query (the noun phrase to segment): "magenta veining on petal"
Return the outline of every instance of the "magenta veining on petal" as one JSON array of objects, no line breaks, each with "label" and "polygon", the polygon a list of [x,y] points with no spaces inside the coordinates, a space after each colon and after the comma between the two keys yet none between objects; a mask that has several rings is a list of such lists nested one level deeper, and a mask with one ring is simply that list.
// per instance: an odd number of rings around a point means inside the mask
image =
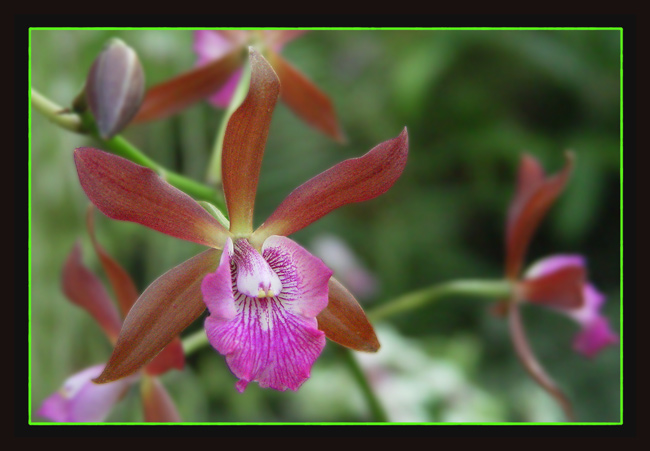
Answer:
[{"label": "magenta veining on petal", "polygon": [[250,381],[258,381],[260,386],[283,390],[289,388],[295,391],[309,376],[311,367],[325,345],[324,333],[318,330],[316,316],[326,307],[328,298],[328,282],[332,272],[319,260],[287,237],[271,236],[264,242],[261,255],[246,239],[227,242],[217,271],[205,277],[202,286],[203,295],[210,314],[205,323],[207,335],[212,346],[225,356],[229,367],[239,379],[235,387],[242,392]]}]

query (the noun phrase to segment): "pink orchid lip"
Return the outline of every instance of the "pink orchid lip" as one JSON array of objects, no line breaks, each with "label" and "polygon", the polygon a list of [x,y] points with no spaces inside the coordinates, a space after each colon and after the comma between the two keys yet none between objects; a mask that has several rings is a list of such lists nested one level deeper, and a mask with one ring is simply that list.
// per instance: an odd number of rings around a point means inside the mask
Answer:
[{"label": "pink orchid lip", "polygon": [[[286,237],[272,236],[265,241],[261,254],[244,239],[240,239],[233,245],[229,239],[217,271],[205,277],[202,284],[202,293],[210,314],[205,324],[209,340],[213,347],[226,356],[229,367],[240,380],[235,386],[241,393],[251,381],[258,381],[260,386],[281,390],[289,389],[296,390],[309,376],[311,367],[325,345],[325,334],[317,328],[316,316],[326,307],[328,298],[328,282],[332,273],[320,260]],[[265,280],[269,269],[277,276],[279,285],[275,293],[264,292],[256,293],[255,287],[245,292],[239,290],[241,278],[239,273],[243,271],[248,279]]]},{"label": "pink orchid lip", "polygon": [[97,422],[104,421],[113,407],[131,385],[136,382],[139,375],[134,375],[106,385],[97,385],[92,383],[91,379],[100,373],[104,365],[100,364],[85,369],[69,377],[64,383],[61,389],[46,399],[42,404],[37,413],[41,416],[57,422]]}]

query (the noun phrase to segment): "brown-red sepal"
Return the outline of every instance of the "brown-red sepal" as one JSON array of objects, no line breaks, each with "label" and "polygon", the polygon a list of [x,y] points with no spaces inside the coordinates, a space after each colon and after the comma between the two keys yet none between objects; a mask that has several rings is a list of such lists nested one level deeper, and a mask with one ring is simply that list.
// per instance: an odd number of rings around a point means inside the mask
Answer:
[{"label": "brown-red sepal", "polygon": [[154,281],[144,292],[132,308],[125,320],[112,355],[103,372],[94,382],[99,383],[107,383],[132,374],[149,362],[166,346],[188,326],[200,316],[206,308],[201,294],[201,283],[206,274],[215,271],[222,251],[210,249],[173,268]]},{"label": "brown-red sepal", "polygon": [[67,298],[73,303],[83,308],[94,318],[111,341],[114,342],[121,328],[121,320],[118,312],[100,279],[83,264],[81,258],[81,245],[76,242],[64,265],[62,275],[62,289]]},{"label": "brown-red sepal", "polygon": [[266,60],[256,50],[250,48],[251,81],[247,97],[229,119],[223,139],[222,172],[223,187],[230,220],[230,230],[234,233],[252,233],[253,211],[261,164],[273,111],[279,95],[279,81],[276,74]]},{"label": "brown-red sepal", "polygon": [[113,219],[135,222],[171,236],[220,249],[228,233],[218,221],[189,196],[161,179],[153,170],[136,164],[124,158],[93,148],[79,148],[75,150],[74,157],[81,185],[91,202],[102,212]]},{"label": "brown-red sepal", "polygon": [[205,65],[191,70],[171,79],[154,86],[147,91],[141,106],[132,123],[140,123],[163,119],[179,112],[214,93],[228,80],[230,76],[241,64],[244,55],[240,48],[236,48],[224,56]]},{"label": "brown-red sepal", "polygon": [[361,157],[344,161],[321,173],[297,188],[286,198],[269,218],[254,233],[252,238],[255,243],[262,243],[268,236],[275,235],[287,236],[303,228],[343,205],[369,200],[386,192],[401,175],[406,164],[408,152],[408,136],[406,128],[397,137],[379,144]]},{"label": "brown-red sepal", "polygon": [[354,350],[366,352],[376,352],[381,347],[372,326],[368,320],[364,311],[354,297],[342,284],[332,277],[328,284],[329,291],[327,307],[317,316],[318,328],[323,331],[330,340]]},{"label": "brown-red sepal", "polygon": [[517,290],[519,291],[518,297],[529,302],[557,308],[568,309],[576,309],[581,307],[584,302],[584,286],[586,282],[586,272],[584,267],[580,266],[566,266],[555,271],[532,278],[522,280],[518,283]]},{"label": "brown-red sepal", "polygon": [[537,162],[530,156],[524,156],[520,168],[516,194],[509,208],[506,233],[506,276],[511,279],[516,279],[519,275],[528,246],[534,232],[542,219],[565,187],[572,170],[574,158],[572,153],[567,152],[565,166],[561,171],[551,177],[544,177],[543,171]]},{"label": "brown-red sepal", "polygon": [[303,74],[294,67],[278,53],[269,50],[268,55],[269,61],[280,79],[281,89],[280,94],[282,99],[297,116],[316,129],[338,142],[342,143],[346,141],[330,98]]}]

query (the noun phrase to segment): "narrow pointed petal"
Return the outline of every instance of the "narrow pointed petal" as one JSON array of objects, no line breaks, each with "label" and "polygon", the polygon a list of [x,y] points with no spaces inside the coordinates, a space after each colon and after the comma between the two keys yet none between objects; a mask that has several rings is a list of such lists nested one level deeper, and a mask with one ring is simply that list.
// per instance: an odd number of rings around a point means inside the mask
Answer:
[{"label": "narrow pointed petal", "polygon": [[123,269],[121,265],[110,256],[97,241],[94,230],[94,221],[93,217],[94,209],[91,205],[87,211],[86,219],[88,232],[95,251],[110,282],[121,309],[122,315],[124,318],[138,297],[139,293],[130,275]]},{"label": "narrow pointed petal", "polygon": [[234,71],[242,64],[243,54],[240,48],[236,48],[219,58],[205,65],[198,67],[151,88],[146,93],[141,107],[133,120],[134,123],[139,123],[163,119],[179,112],[198,101],[208,97],[224,85]]},{"label": "narrow pointed petal", "polygon": [[297,390],[310,374],[311,367],[325,345],[325,334],[317,328],[316,314],[327,304],[328,280],[332,273],[322,262],[290,239],[283,237],[272,237],[264,243],[262,254],[269,266],[278,276],[281,283],[281,291],[273,296],[268,296],[268,292],[259,297],[252,297],[238,291],[237,274],[241,262],[249,253],[235,248],[234,259],[230,259],[230,252],[224,252],[218,270],[205,278],[202,288],[206,304],[210,312],[205,324],[208,339],[214,348],[225,356],[231,371],[240,379],[235,386],[241,393],[251,381],[257,381],[261,387],[268,387],[278,390],[292,389]]},{"label": "narrow pointed petal", "polygon": [[142,381],[141,388],[141,392],[144,415],[145,422],[180,422],[181,418],[171,397],[160,380],[155,377],[147,377],[145,376]]},{"label": "narrow pointed petal", "polygon": [[153,170],[140,166],[125,159],[93,148],[77,148],[74,155],[81,186],[95,206],[106,215],[114,219],[135,222],[171,236],[220,249],[228,234],[221,224],[189,196],[161,179]]},{"label": "narrow pointed petal", "polygon": [[77,242],[64,265],[62,277],[62,284],[63,292],[70,301],[86,310],[97,322],[113,343],[117,337],[121,327],[121,319],[107,292],[99,278],[84,266],[81,260],[81,248]]},{"label": "narrow pointed petal", "polygon": [[202,314],[205,308],[201,293],[201,283],[205,275],[215,271],[221,251],[209,249],[165,273],[150,285],[140,297],[125,320],[113,353],[104,371],[94,382],[104,383],[119,379],[135,372],[152,359],[179,334]]},{"label": "narrow pointed petal", "polygon": [[[139,295],[138,291],[133,281],[129,275],[101,246],[96,239],[94,231],[94,222],[93,218],[94,208],[90,206],[87,212],[87,226],[94,248],[109,279],[122,311],[123,317],[126,317],[131,308],[136,301]],[[179,338],[177,336],[173,341],[160,352],[146,368],[147,373],[153,375],[161,374],[172,368],[181,369],[184,367],[184,355],[182,345]],[[114,337],[117,338],[117,332]]]},{"label": "narrow pointed petal", "polygon": [[334,278],[329,280],[329,301],[327,306],[317,317],[319,329],[323,331],[330,340],[354,350],[366,352],[378,352],[380,345],[373,328],[361,307],[349,291]]},{"label": "narrow pointed petal", "polygon": [[387,191],[401,175],[406,163],[408,151],[408,137],[406,127],[399,136],[378,145],[361,157],[344,161],[323,172],[297,188],[286,198],[269,218],[252,236],[253,244],[262,242],[271,235],[287,236],[303,228],[334,210],[346,204],[369,200]]},{"label": "narrow pointed petal", "polygon": [[313,127],[336,141],[342,143],[346,141],[339,123],[333,106],[329,97],[279,54],[274,52],[269,52],[268,59],[280,79],[281,87],[281,98],[293,111],[300,118]]},{"label": "narrow pointed petal", "polygon": [[529,345],[524,331],[518,306],[514,301],[509,308],[509,322],[512,340],[517,355],[526,370],[536,383],[538,384],[552,396],[561,407],[570,421],[574,420],[572,407],[570,402],[564,393],[557,387],[555,383],[547,374],[542,366],[538,362]]},{"label": "narrow pointed petal", "polygon": [[61,389],[46,399],[42,404],[37,414],[52,421],[61,422],[100,422],[105,420],[114,406],[124,394],[129,387],[137,380],[137,375],[104,385],[95,385],[90,380],[100,374],[105,365],[99,364],[85,369],[69,377],[64,383]]},{"label": "narrow pointed petal", "polygon": [[[524,257],[533,234],[540,222],[562,191],[567,183],[573,167],[573,153],[567,153],[565,166],[560,172],[553,176],[540,181],[540,169],[525,160],[520,175],[518,194],[512,203],[508,215],[506,238],[506,276],[512,279],[516,278],[520,272]],[[521,180],[528,175],[529,180]]]},{"label": "narrow pointed petal", "polygon": [[228,122],[224,136],[222,165],[223,177],[223,187],[233,233],[247,234],[252,232],[253,211],[260,169],[272,115],[279,93],[279,81],[274,71],[265,59],[255,50],[251,48],[250,53],[251,76],[250,87],[246,98],[239,108],[234,112]]}]

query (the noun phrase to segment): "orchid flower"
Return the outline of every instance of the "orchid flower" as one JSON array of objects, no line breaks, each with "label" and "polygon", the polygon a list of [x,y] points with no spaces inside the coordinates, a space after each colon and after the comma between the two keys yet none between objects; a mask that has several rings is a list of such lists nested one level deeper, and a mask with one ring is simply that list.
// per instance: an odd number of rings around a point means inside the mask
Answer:
[{"label": "orchid flower", "polygon": [[125,320],[112,357],[97,382],[108,382],[133,374],[208,308],[210,315],[205,322],[206,333],[211,344],[224,355],[230,368],[239,379],[236,386],[241,392],[250,381],[258,381],[261,386],[282,390],[289,388],[296,390],[309,375],[310,368],[325,344],[325,338],[356,350],[373,352],[380,348],[376,336],[362,309],[347,289],[331,276],[331,272],[322,262],[287,237],[341,206],[371,199],[387,191],[401,175],[406,163],[408,140],[406,129],[395,138],[379,144],[362,157],[341,162],[296,188],[258,229],[253,229],[254,202],[265,143],[274,107],[280,92],[280,81],[268,63],[256,50],[250,48],[251,81],[247,97],[230,118],[224,136],[222,161],[224,194],[230,222],[228,229],[190,197],[165,182],[153,171],[116,156],[91,148],[79,148],[74,153],[81,186],[92,202],[105,214],[114,219],[136,222],[172,236],[208,246],[208,250],[170,270],[151,284],[140,297]]},{"label": "orchid flower", "polygon": [[545,306],[563,313],[578,322],[582,329],[574,341],[574,349],[590,358],[605,346],[618,342],[618,337],[611,331],[607,320],[598,313],[604,302],[604,297],[586,279],[586,266],[584,258],[578,255],[558,255],[545,258],[532,266],[521,276],[521,270],[528,245],[539,223],[553,203],[563,190],[569,178],[573,164],[573,154],[567,153],[565,167],[553,176],[547,177],[538,161],[528,155],[523,156],[519,169],[517,188],[508,212],[506,236],[506,277],[514,285],[513,296],[507,305],[514,345],[519,357],[527,370],[538,383],[556,397],[568,411],[568,402],[537,362],[526,340],[519,312],[519,303],[524,302]]},{"label": "orchid flower", "polygon": [[194,36],[194,49],[198,56],[196,68],[153,87],[147,92],[141,108],[134,120],[135,123],[164,118],[173,114],[200,100],[207,98],[217,107],[224,108],[228,106],[245,64],[249,46],[253,46],[270,62],[282,84],[281,97],[288,107],[309,125],[340,142],[345,140],[329,97],[279,54],[285,45],[306,32],[306,30],[197,30]]},{"label": "orchid flower", "polygon": [[[173,341],[140,373],[103,385],[94,384],[92,380],[100,375],[104,368],[104,364],[93,365],[69,377],[64,383],[61,389],[44,400],[38,412],[40,416],[59,422],[100,422],[106,419],[113,407],[132,385],[141,380],[141,390],[145,421],[152,422],[169,422],[180,421],[172,400],[157,376],[173,368],[182,369],[184,365],[184,355],[178,339]],[[112,343],[116,341],[121,325],[120,316],[100,279],[81,262],[81,246],[77,243],[67,259],[63,271],[63,290],[69,300],[84,309],[95,319]],[[94,248],[109,279],[122,311],[125,315],[138,296],[134,283],[128,274],[99,244],[94,235],[92,216],[92,210],[89,209],[87,220],[88,228]]]}]

